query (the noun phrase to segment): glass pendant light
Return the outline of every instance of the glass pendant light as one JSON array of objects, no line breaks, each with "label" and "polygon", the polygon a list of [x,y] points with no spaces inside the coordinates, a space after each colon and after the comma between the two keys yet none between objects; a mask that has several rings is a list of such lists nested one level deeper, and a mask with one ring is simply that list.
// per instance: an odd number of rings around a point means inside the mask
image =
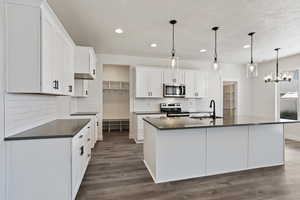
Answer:
[{"label": "glass pendant light", "polygon": [[213,27],[212,29],[214,32],[214,46],[215,44],[214,49],[214,59],[212,65],[212,66],[215,71],[219,71],[220,69],[220,63],[218,62],[217,49],[217,32],[219,28],[220,27]]},{"label": "glass pendant light", "polygon": [[274,73],[268,74],[270,75],[265,76],[264,81],[265,79],[265,83],[272,83],[270,82],[274,83],[285,82],[290,82],[292,79],[292,74],[288,72],[279,73],[279,52],[280,48],[277,48],[275,49],[276,53],[276,70],[274,75]]},{"label": "glass pendant light", "polygon": [[171,54],[170,67],[173,72],[176,72],[174,71],[179,69],[178,68],[179,59],[180,58],[176,57],[175,44],[175,25],[177,22],[176,20],[172,20],[169,22],[172,26],[172,47]]},{"label": "glass pendant light", "polygon": [[257,62],[256,64],[253,60],[253,36],[255,33],[256,32],[251,32],[247,35],[249,35],[251,39],[251,58],[250,63],[247,64],[247,78],[257,77],[258,75],[258,67]]}]

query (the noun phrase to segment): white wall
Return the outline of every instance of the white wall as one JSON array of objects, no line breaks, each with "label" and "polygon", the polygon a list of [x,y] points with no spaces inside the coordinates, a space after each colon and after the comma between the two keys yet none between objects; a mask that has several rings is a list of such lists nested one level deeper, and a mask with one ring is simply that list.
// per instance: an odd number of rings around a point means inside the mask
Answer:
[{"label": "white wall", "polygon": [[[279,89],[277,85],[273,83],[267,83],[269,84],[264,83],[264,76],[270,73],[275,71],[276,60],[271,61],[262,63],[259,64],[259,76],[251,82],[252,88],[252,115],[271,118],[278,118],[280,109],[279,106],[279,97],[278,93]],[[279,59],[279,71],[292,71],[300,68],[300,54],[292,56]],[[291,139],[300,140],[300,124],[291,124],[285,126],[285,137]],[[300,105],[298,102],[298,108]],[[299,120],[299,114],[298,117]]]},{"label": "white wall", "polygon": [[4,20],[3,22],[4,14],[4,1],[0,0],[0,199],[3,200],[5,199],[5,156],[4,140],[3,142],[5,132],[4,127],[4,76],[4,31],[3,33],[4,27]]},{"label": "white wall", "polygon": [[[252,114],[257,116],[268,117],[273,117],[279,114],[279,109],[277,106],[276,98],[278,89],[277,85],[273,83],[266,84],[263,77],[270,73],[275,71],[276,60],[271,61],[262,63],[259,63],[259,76],[251,81],[252,89],[252,110],[253,110]],[[300,69],[300,54],[292,56],[279,59],[279,71],[290,71]]]}]

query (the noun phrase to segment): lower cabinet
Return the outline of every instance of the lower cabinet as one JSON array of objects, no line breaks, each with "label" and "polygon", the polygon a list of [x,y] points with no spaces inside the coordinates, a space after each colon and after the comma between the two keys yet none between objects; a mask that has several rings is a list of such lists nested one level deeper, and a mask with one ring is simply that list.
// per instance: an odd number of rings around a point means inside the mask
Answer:
[{"label": "lower cabinet", "polygon": [[79,188],[90,159],[92,146],[91,139],[91,132],[89,128],[92,125],[89,123],[77,134],[72,138],[56,138],[6,141],[6,179],[7,183],[6,188],[8,200],[55,200],[75,200]]},{"label": "lower cabinet", "polygon": [[254,168],[265,167],[284,164],[284,147],[285,149],[284,140],[284,132],[282,124],[273,124],[270,125],[249,126],[249,168]]},{"label": "lower cabinet", "polygon": [[207,174],[210,175],[217,174],[234,171],[245,169],[247,168],[248,140],[248,126],[242,126],[238,127],[216,128],[208,128],[207,131]]}]

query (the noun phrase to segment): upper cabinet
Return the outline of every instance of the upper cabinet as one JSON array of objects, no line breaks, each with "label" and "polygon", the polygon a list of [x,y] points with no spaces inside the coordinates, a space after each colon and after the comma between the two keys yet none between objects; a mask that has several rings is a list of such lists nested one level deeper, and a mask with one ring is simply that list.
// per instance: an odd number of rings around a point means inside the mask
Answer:
[{"label": "upper cabinet", "polygon": [[73,96],[78,97],[88,97],[88,82],[89,82],[88,80],[80,79],[76,79],[75,82],[75,95]]},{"label": "upper cabinet", "polygon": [[186,70],[185,73],[185,79],[186,93],[185,98],[202,98],[207,96],[207,83],[205,75],[205,73],[200,71],[190,70]]},{"label": "upper cabinet", "polygon": [[76,46],[75,51],[75,78],[78,79],[87,79],[92,80],[96,78],[96,68],[97,60],[95,52],[93,48],[91,47]]},{"label": "upper cabinet", "polygon": [[5,7],[6,33],[6,43],[7,47],[6,58],[7,82],[7,92],[16,93],[39,93],[57,95],[73,95],[74,89],[74,51],[75,45],[74,43],[46,1],[41,1],[41,4],[31,5],[27,5],[22,1],[13,1],[13,3],[7,2]]},{"label": "upper cabinet", "polygon": [[163,87],[162,81],[163,77],[163,73],[161,69],[153,67],[136,67],[135,70],[135,83],[136,89],[135,93],[137,98],[163,98]]},{"label": "upper cabinet", "polygon": [[184,85],[185,83],[185,72],[183,70],[173,71],[167,69],[163,71],[163,83],[167,85]]}]

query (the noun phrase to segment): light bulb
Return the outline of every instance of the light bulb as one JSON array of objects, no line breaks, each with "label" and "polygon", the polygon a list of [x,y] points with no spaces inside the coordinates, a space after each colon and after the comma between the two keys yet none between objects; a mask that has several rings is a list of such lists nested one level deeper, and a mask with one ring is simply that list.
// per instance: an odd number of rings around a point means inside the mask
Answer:
[{"label": "light bulb", "polygon": [[171,66],[173,69],[176,65],[176,60],[174,56],[171,61]]},{"label": "light bulb", "polygon": [[219,70],[219,65],[217,61],[214,61],[213,65],[213,69],[216,71]]},{"label": "light bulb", "polygon": [[250,65],[249,66],[249,71],[252,72],[256,69],[255,68],[252,64]]}]

